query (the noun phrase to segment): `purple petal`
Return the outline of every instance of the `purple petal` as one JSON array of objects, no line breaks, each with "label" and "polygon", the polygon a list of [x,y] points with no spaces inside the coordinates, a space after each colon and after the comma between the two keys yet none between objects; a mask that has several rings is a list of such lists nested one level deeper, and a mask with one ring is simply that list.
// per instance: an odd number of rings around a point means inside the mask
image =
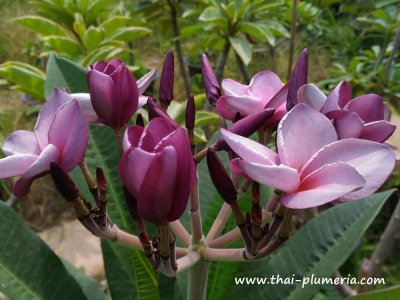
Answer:
[{"label": "purple petal", "polygon": [[151,120],[155,118],[162,118],[166,120],[172,124],[176,127],[178,126],[175,122],[163,109],[159,107],[151,97],[148,97],[147,102],[149,119]]},{"label": "purple petal", "polygon": [[365,94],[367,95],[360,96],[354,99],[348,103],[347,108],[350,111],[357,113],[361,119],[367,123],[382,120],[384,119],[384,104],[383,100],[379,95],[373,94]]},{"label": "purple petal", "polygon": [[131,127],[127,128],[124,134],[123,139],[123,151],[124,153],[128,151],[130,147],[137,147],[144,129],[142,126],[129,126]]},{"label": "purple petal", "polygon": [[358,138],[360,135],[364,127],[364,123],[356,113],[351,112],[344,110],[338,110],[329,112],[326,116],[330,119],[334,119],[334,123],[339,139],[352,138]]},{"label": "purple petal", "polygon": [[39,114],[35,127],[35,131],[40,148],[43,149],[48,145],[48,132],[50,128],[51,123],[53,122],[54,116],[56,112],[59,108],[73,99],[65,90],[61,89],[54,89],[54,90],[47,100],[47,101],[43,106]]},{"label": "purple petal", "polygon": [[278,126],[277,135],[277,147],[280,160],[285,164],[300,171],[301,169],[311,156],[323,147],[337,140],[337,135],[334,127],[331,122],[322,114],[305,104],[298,104],[288,113],[287,113]]},{"label": "purple petal", "polygon": [[196,109],[195,104],[194,97],[192,93],[190,93],[187,101],[185,115],[185,125],[186,129],[191,130],[193,130],[195,126],[195,119]]},{"label": "purple petal", "polygon": [[137,84],[139,95],[142,95],[154,80],[156,80],[157,76],[157,72],[155,68],[154,68],[151,70],[139,79],[137,80]]},{"label": "purple petal", "polygon": [[308,51],[305,47],[302,51],[298,58],[297,62],[294,68],[288,84],[289,87],[287,101],[287,111],[289,111],[298,103],[297,98],[297,92],[299,88],[303,85],[307,83],[308,69]]},{"label": "purple petal", "polygon": [[144,130],[139,142],[138,147],[150,152],[153,152],[155,147],[159,144],[161,140],[170,134],[175,131],[176,127],[172,126],[171,122],[162,118],[155,118],[150,121]]},{"label": "purple petal", "polygon": [[202,78],[207,98],[212,106],[215,106],[218,99],[221,95],[221,93],[218,81],[206,55],[202,53],[201,62]]},{"label": "purple petal", "polygon": [[146,106],[149,97],[147,96],[139,96],[138,103],[138,109],[142,108],[145,104]]},{"label": "purple petal", "polygon": [[7,156],[18,154],[28,154],[37,155],[40,153],[40,149],[38,143],[36,135],[34,132],[23,130],[18,130],[13,132],[6,138],[2,147],[3,153]]},{"label": "purple petal", "polygon": [[70,94],[71,98],[77,100],[80,107],[84,115],[86,122],[96,124],[101,122],[98,116],[93,107],[89,93],[73,93],[75,94]]},{"label": "purple petal", "polygon": [[249,90],[251,91],[252,95],[256,97],[261,99],[265,106],[266,102],[271,99],[283,86],[283,84],[279,77],[274,73],[270,71],[266,70],[258,73],[251,79],[249,86]]},{"label": "purple petal", "polygon": [[174,56],[172,51],[170,50],[167,54],[164,63],[160,79],[159,98],[160,103],[163,108],[167,109],[170,103],[173,99],[174,77]]},{"label": "purple petal", "polygon": [[146,220],[158,224],[165,224],[173,221],[180,217],[185,210],[188,198],[184,199],[180,198],[175,200],[175,188],[177,169],[177,164],[178,158],[174,148],[170,146],[166,146],[162,151],[158,153],[145,174],[142,173],[145,178],[140,188],[139,193],[137,196],[137,209],[140,216]]},{"label": "purple petal", "polygon": [[36,160],[38,157],[37,155],[25,154],[16,154],[18,155],[14,155],[4,158],[0,159],[0,178],[6,178],[10,177],[17,176],[24,174],[28,169]]},{"label": "purple petal", "polygon": [[395,161],[395,156],[392,150],[385,145],[361,139],[345,139],[333,143],[325,147],[319,151],[310,160],[301,172],[301,177],[303,178],[318,169],[327,164],[331,164],[337,162],[343,162],[355,167],[358,172],[363,176],[366,181],[365,186],[361,189],[345,196],[344,199],[352,200],[364,197],[376,191],[384,182],[391,173],[394,167]]},{"label": "purple petal", "polygon": [[365,124],[360,135],[359,134],[359,138],[374,141],[380,143],[382,143],[388,139],[394,132],[396,128],[396,126],[384,120],[380,120],[382,121],[378,121]]},{"label": "purple petal", "polygon": [[41,153],[36,159],[34,163],[30,165],[21,178],[16,181],[13,186],[13,192],[15,196],[20,197],[25,196],[30,190],[31,185],[34,179],[41,176],[50,169],[50,163],[53,161],[58,162],[60,153],[54,145],[49,144]]},{"label": "purple petal", "polygon": [[286,110],[286,103],[288,91],[289,87],[288,84],[285,84],[270,100],[266,105],[265,108],[278,108],[282,106],[283,105],[285,105],[285,112]]},{"label": "purple petal", "polygon": [[331,111],[343,109],[351,99],[352,95],[351,88],[349,84],[345,81],[341,81],[328,96],[325,104],[321,110],[321,112],[325,114]]},{"label": "purple petal", "polygon": [[233,159],[230,164],[232,170],[242,176],[243,174],[247,175],[245,177],[249,178],[255,181],[268,186],[272,187],[281,191],[289,193],[297,190],[299,186],[300,182],[299,174],[295,169],[288,167],[284,165],[264,165],[260,164],[252,163],[239,159]]},{"label": "purple petal", "polygon": [[280,201],[284,206],[295,209],[303,209],[318,206],[335,200],[351,192],[362,188],[366,182],[364,178],[359,174],[355,168],[345,163],[338,162],[331,164],[325,165],[305,178],[301,183],[299,189],[300,191],[291,195],[285,195],[280,198]]},{"label": "purple petal", "polygon": [[322,110],[321,109],[324,105],[327,98],[320,90],[318,87],[313,84],[306,84],[299,88],[297,95],[298,103],[304,103],[312,107],[318,111]]},{"label": "purple petal", "polygon": [[240,96],[249,95],[249,89],[247,85],[244,85],[232,79],[228,78],[229,79],[223,79],[221,85],[224,94],[228,96]]},{"label": "purple petal", "polygon": [[223,96],[218,99],[216,106],[217,110],[221,116],[225,119],[234,121],[237,113],[239,113],[242,117],[250,115],[263,109],[265,105],[261,99],[251,96],[246,95],[242,96]]},{"label": "purple petal", "polygon": [[221,135],[229,146],[235,153],[248,162],[252,163],[270,165],[274,165],[279,163],[279,159],[277,154],[273,151],[263,145],[252,140],[238,135],[230,132],[224,129],[221,129]]},{"label": "purple petal", "polygon": [[77,166],[84,156],[88,143],[88,128],[81,110],[76,100],[73,100],[57,110],[49,131],[49,143],[50,143],[56,146],[60,153],[60,159],[59,163],[63,169],[67,172],[71,171],[76,166]]}]

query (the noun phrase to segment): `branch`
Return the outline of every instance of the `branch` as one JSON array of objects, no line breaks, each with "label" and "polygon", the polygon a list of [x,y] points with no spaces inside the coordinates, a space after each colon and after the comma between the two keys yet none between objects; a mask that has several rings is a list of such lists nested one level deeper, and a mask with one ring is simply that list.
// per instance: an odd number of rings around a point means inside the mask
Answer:
[{"label": "branch", "polygon": [[177,220],[175,221],[170,223],[170,226],[171,228],[177,236],[178,237],[179,237],[185,246],[189,246],[190,244],[190,235],[179,220]]},{"label": "branch", "polygon": [[[206,243],[213,241],[217,237],[219,236],[227,222],[231,213],[231,210],[230,205],[224,202],[222,207],[219,212],[211,228],[208,233],[207,237],[206,238]],[[239,235],[240,237],[240,232]]]},{"label": "branch", "polygon": [[196,171],[196,178],[195,183],[191,192],[189,201],[190,205],[190,209],[189,214],[191,222],[192,236],[192,245],[195,245],[199,243],[203,237],[202,226],[200,209],[199,204],[199,189],[198,178],[198,174]]}]

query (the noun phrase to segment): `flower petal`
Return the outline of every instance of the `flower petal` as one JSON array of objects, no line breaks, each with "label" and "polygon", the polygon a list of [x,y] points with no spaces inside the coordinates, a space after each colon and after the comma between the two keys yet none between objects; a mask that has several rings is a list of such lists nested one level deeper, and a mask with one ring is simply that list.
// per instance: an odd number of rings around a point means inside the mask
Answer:
[{"label": "flower petal", "polygon": [[163,118],[158,117],[151,120],[146,127],[143,132],[139,141],[138,146],[139,147],[149,152],[153,152],[154,149],[159,142],[165,137],[175,131],[175,128],[171,122]]},{"label": "flower petal", "polygon": [[359,174],[355,168],[347,164],[339,162],[336,163],[325,165],[305,178],[301,183],[299,189],[301,191],[291,195],[285,195],[280,198],[280,202],[285,206],[290,208],[299,209],[314,207],[333,201],[351,192],[362,188],[366,182],[364,178]]},{"label": "flower petal", "polygon": [[301,172],[301,177],[304,178],[314,171],[327,164],[338,162],[346,163],[354,167],[363,176],[366,181],[365,186],[361,189],[345,196],[344,199],[352,200],[364,197],[376,191],[384,182],[391,173],[395,164],[395,156],[392,150],[385,145],[370,141],[359,139],[344,139],[326,146],[316,153],[305,166]]},{"label": "flower petal", "polygon": [[261,144],[252,140],[230,132],[224,129],[221,129],[221,134],[222,136],[229,146],[235,153],[248,162],[269,165],[279,164],[279,159],[277,154],[273,151]]},{"label": "flower petal", "polygon": [[322,114],[305,104],[298,104],[288,113],[284,117],[279,124],[277,132],[277,148],[280,159],[284,164],[296,169],[299,171],[310,158],[315,153],[321,148],[337,140],[337,135],[334,127],[331,122]]},{"label": "flower petal", "polygon": [[327,98],[321,91],[318,87],[313,84],[306,84],[302,86],[301,86],[297,92],[298,103],[304,103],[312,107],[318,111],[320,111],[323,106],[324,105]]},{"label": "flower petal", "polygon": [[22,174],[26,172],[31,165],[35,162],[38,157],[37,155],[23,154],[16,154],[18,155],[14,155],[4,158],[0,159],[0,178],[5,178],[22,175]]},{"label": "flower petal", "polygon": [[76,166],[77,166],[84,156],[88,143],[88,127],[81,110],[76,100],[73,100],[57,110],[49,131],[49,142],[57,147],[60,153],[60,159],[59,163],[63,169],[67,172],[71,171]]},{"label": "flower petal", "polygon": [[141,126],[129,126],[131,127],[127,128],[124,134],[123,139],[123,152],[125,153],[129,148],[133,147],[137,147],[141,136],[144,130],[145,129]]},{"label": "flower petal", "polygon": [[2,147],[3,153],[7,156],[18,154],[28,154],[37,155],[40,153],[40,149],[38,143],[36,135],[34,132],[23,130],[18,130],[13,132],[6,138]]},{"label": "flower petal", "polygon": [[365,94],[367,95],[360,96],[354,99],[348,103],[347,108],[350,111],[357,113],[361,119],[367,123],[382,120],[384,119],[384,104],[383,100],[379,95],[373,94]]},{"label": "flower petal", "polygon": [[228,96],[240,96],[249,95],[249,90],[248,86],[240,83],[232,79],[228,78],[229,79],[223,79],[221,83],[221,86],[224,94]]},{"label": "flower petal", "polygon": [[72,98],[77,100],[80,107],[81,108],[85,118],[86,122],[91,123],[99,123],[101,122],[98,116],[93,107],[89,93],[72,93],[74,94],[70,94]]},{"label": "flower petal", "polygon": [[260,183],[288,193],[296,191],[299,186],[300,182],[299,174],[295,169],[282,165],[264,165],[260,164],[252,163],[239,159],[235,159],[230,162],[231,170],[240,175],[253,180]]},{"label": "flower petal", "polygon": [[321,110],[321,112],[325,114],[331,111],[343,109],[351,99],[352,95],[351,86],[345,81],[341,81],[328,96],[326,102],[324,106]]},{"label": "flower petal", "polygon": [[359,138],[374,141],[380,143],[384,142],[385,141],[392,135],[396,128],[396,126],[384,120],[380,120],[382,121],[378,121],[365,124]]},{"label": "flower petal", "polygon": [[266,70],[256,74],[251,80],[249,85],[249,89],[252,95],[263,100],[264,105],[283,87],[283,83],[277,75],[270,71]]},{"label": "flower petal", "polygon": [[360,135],[364,127],[364,123],[356,113],[350,112],[346,110],[337,110],[329,112],[326,116],[330,119],[334,119],[334,123],[339,139],[352,138],[358,138]]},{"label": "flower petal", "polygon": [[50,128],[51,123],[53,122],[54,116],[56,112],[59,108],[73,99],[65,90],[61,89],[54,89],[54,90],[49,97],[46,102],[41,109],[35,127],[35,132],[37,136],[37,139],[41,149],[44,149],[48,144],[48,132]]},{"label": "flower petal", "polygon": [[225,119],[234,121],[237,113],[239,112],[242,117],[244,117],[259,111],[263,109],[265,105],[261,99],[253,96],[244,95],[242,96],[232,96],[221,96],[218,100],[216,106],[217,110],[221,115]]},{"label": "flower petal", "polygon": [[[139,79],[137,81],[137,85],[139,93],[139,95],[142,95],[150,85],[157,77],[157,72],[155,68],[154,68],[151,70]],[[147,101],[147,96],[146,99]]]}]

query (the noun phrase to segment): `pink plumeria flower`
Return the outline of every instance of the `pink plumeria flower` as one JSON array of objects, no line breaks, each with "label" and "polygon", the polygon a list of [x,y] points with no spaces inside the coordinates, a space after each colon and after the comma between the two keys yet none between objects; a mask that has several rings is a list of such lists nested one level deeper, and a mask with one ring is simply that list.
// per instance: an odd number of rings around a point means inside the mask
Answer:
[{"label": "pink plumeria flower", "polygon": [[336,129],[339,139],[350,138],[357,138],[369,140],[381,143],[387,140],[394,132],[396,126],[390,123],[386,120],[385,105],[384,101],[379,95],[373,94],[367,94],[352,99],[351,87],[347,82],[343,81],[326,97],[315,85],[311,84],[303,85],[298,91],[297,96],[299,103],[306,103],[327,116],[329,119],[334,120],[334,125]]},{"label": "pink plumeria flower", "polygon": [[386,145],[366,140],[350,138],[338,141],[336,131],[331,121],[322,114],[304,104],[298,104],[281,120],[277,130],[277,153],[256,142],[231,133],[222,129],[222,136],[234,152],[240,157],[232,160],[230,164],[233,171],[242,176],[272,187],[286,193],[279,199],[283,205],[290,208],[299,209],[313,207],[337,200],[344,201],[356,200],[369,195],[377,190],[389,176],[395,165],[395,156],[392,150]]},{"label": "pink plumeria flower", "polygon": [[222,82],[222,88],[224,95],[219,98],[216,105],[217,110],[222,117],[229,120],[235,121],[238,112],[242,118],[260,111],[266,108],[271,108],[275,109],[274,120],[278,120],[283,116],[286,111],[286,101],[288,86],[284,86],[282,82],[276,74],[270,71],[262,71],[253,77],[249,85],[244,85],[231,79],[224,79]]},{"label": "pink plumeria flower", "polygon": [[25,196],[29,191],[33,180],[45,174],[49,171],[51,161],[57,162],[67,173],[76,167],[82,159],[87,148],[88,142],[88,130],[84,115],[77,101],[73,99],[65,103],[66,97],[70,97],[64,90],[55,90],[49,98],[47,103],[43,105],[36,124],[34,132],[23,130],[19,130],[12,133],[7,137],[3,145],[2,149],[6,157],[0,160],[0,178],[4,178],[16,176],[21,176],[13,186],[13,193],[17,196]]}]

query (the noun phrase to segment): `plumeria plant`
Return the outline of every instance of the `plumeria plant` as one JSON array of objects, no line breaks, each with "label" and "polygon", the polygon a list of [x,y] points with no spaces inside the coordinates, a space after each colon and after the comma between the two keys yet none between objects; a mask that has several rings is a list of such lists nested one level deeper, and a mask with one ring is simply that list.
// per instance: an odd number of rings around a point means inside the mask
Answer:
[{"label": "plumeria plant", "polygon": [[[191,299],[219,299],[229,295],[245,295],[253,299],[266,294],[271,299],[285,299],[290,297],[311,298],[321,289],[313,285],[302,290],[294,281],[277,287],[265,285],[257,290],[234,287],[233,278],[239,274],[263,276],[278,274],[284,277],[315,275],[330,277],[346,259],[391,192],[371,195],[380,188],[393,170],[396,159],[392,148],[385,142],[396,127],[387,121],[388,111],[382,98],[374,93],[353,98],[349,83],[342,82],[326,97],[315,85],[307,83],[307,50],[303,50],[288,82],[284,83],[275,73],[266,70],[256,74],[247,86],[232,79],[224,79],[220,85],[206,56],[202,55],[202,73],[206,96],[219,115],[221,127],[205,147],[196,146],[194,137],[196,104],[193,95],[188,95],[184,128],[169,116],[168,109],[174,98],[174,72],[172,51],[168,53],[161,74],[158,100],[142,95],[157,75],[155,69],[137,81],[121,60],[99,61],[85,70],[67,60],[53,57],[57,64],[48,64],[47,101],[40,111],[34,132],[22,130],[11,133],[5,141],[2,149],[6,157],[0,160],[0,178],[20,176],[13,186],[13,192],[17,197],[26,195],[35,179],[49,173],[61,195],[75,207],[77,218],[88,231],[101,239],[109,288],[113,299],[125,299],[133,295],[140,299],[155,299],[173,294]],[[41,288],[40,277],[33,282],[13,264],[7,262],[7,270],[12,270],[13,279],[0,270],[0,283],[6,278],[16,285],[21,282],[40,299],[100,299],[106,295],[100,296],[69,268],[65,268],[46,247],[54,264],[60,264],[53,268],[66,278],[50,295]],[[296,232],[293,220],[298,220],[302,212],[314,213],[316,217]],[[21,295],[11,285],[1,283],[0,290],[11,298]],[[9,242],[1,251],[20,251]],[[44,246],[35,239],[31,251]],[[9,212],[2,205],[0,217]],[[19,259],[26,261],[31,259],[23,253]]]}]

